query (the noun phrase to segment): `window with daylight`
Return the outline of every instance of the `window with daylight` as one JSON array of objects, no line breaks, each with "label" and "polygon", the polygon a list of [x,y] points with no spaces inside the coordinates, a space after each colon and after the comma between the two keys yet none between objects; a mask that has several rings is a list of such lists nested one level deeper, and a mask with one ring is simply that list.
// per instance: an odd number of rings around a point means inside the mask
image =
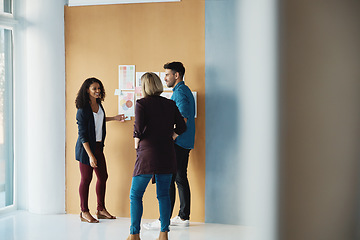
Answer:
[{"label": "window with daylight", "polygon": [[[7,26],[9,21],[0,16],[0,95],[0,209],[14,205],[14,169],[13,146],[13,73],[13,63],[12,59],[13,43],[12,38],[13,35],[12,26]],[[5,0],[0,0],[0,14],[8,18],[12,18],[11,11],[12,13],[11,5],[11,1]]]},{"label": "window with daylight", "polygon": [[12,1],[10,0],[0,0],[0,12],[5,13],[12,13]]}]

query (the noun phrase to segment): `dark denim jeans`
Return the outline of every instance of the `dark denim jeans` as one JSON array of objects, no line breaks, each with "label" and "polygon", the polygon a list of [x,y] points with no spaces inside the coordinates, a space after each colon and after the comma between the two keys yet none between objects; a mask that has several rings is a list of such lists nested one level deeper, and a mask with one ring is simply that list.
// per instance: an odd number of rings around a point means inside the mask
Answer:
[{"label": "dark denim jeans", "polygon": [[170,217],[172,214],[175,202],[175,181],[177,186],[180,200],[180,209],[178,215],[181,219],[185,220],[189,220],[190,214],[190,189],[188,180],[187,176],[187,172],[189,156],[190,149],[185,149],[175,144],[175,149],[177,165],[177,173],[173,175],[172,180],[170,186],[170,192],[171,210]]}]

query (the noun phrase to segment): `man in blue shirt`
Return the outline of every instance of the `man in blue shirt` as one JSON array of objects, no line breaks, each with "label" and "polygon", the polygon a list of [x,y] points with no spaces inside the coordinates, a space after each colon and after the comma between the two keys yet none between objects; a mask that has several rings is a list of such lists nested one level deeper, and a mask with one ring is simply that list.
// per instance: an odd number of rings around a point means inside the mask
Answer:
[{"label": "man in blue shirt", "polygon": [[165,81],[168,87],[173,87],[173,94],[171,98],[176,104],[187,125],[187,130],[175,139],[175,149],[177,164],[177,174],[173,176],[173,180],[170,186],[170,197],[173,211],[175,200],[175,181],[177,185],[180,201],[180,210],[177,216],[171,220],[171,224],[174,225],[189,226],[190,206],[190,190],[187,175],[187,170],[190,150],[194,148],[195,128],[195,102],[191,91],[188,86],[186,86],[183,80],[185,69],[181,62],[172,62],[164,65],[165,73]]},{"label": "man in blue shirt", "polygon": [[[187,174],[187,170],[190,150],[194,148],[195,130],[195,101],[191,91],[188,86],[186,86],[183,80],[185,69],[181,62],[173,62],[164,64],[165,74],[165,81],[167,86],[173,89],[173,93],[171,98],[176,104],[187,125],[187,130],[182,134],[178,136],[174,135],[175,141],[175,150],[177,165],[177,173],[173,175],[172,181],[170,187],[171,213],[172,214],[175,202],[175,181],[177,185],[180,201],[180,210],[177,216],[171,219],[171,225],[184,226],[189,226],[190,206],[190,189]],[[147,223],[143,225],[146,229],[156,229],[160,228],[160,221],[157,220],[151,223]]]}]

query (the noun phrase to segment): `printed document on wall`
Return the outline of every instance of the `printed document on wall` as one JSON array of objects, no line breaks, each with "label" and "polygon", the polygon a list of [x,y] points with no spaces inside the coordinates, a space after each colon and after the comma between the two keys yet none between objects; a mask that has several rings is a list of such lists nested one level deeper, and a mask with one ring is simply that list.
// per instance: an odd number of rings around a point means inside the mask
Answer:
[{"label": "printed document on wall", "polygon": [[135,65],[119,65],[119,86],[120,90],[135,90]]},{"label": "printed document on wall", "polygon": [[124,114],[126,117],[125,121],[126,120],[130,120],[130,118],[135,116],[135,110],[134,97],[134,92],[129,92],[121,91],[120,95],[119,96],[119,114]]}]

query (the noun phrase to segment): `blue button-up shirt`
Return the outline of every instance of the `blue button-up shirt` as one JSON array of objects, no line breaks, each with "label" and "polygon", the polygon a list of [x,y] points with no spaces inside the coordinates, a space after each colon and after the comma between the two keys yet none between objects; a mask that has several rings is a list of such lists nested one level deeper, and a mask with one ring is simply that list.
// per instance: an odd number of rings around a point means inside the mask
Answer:
[{"label": "blue button-up shirt", "polygon": [[195,129],[195,101],[192,93],[188,86],[185,85],[184,81],[180,81],[173,89],[173,93],[171,98],[176,104],[182,116],[187,119],[187,130],[182,134],[176,138],[175,143],[179,146],[186,149],[194,149]]}]

